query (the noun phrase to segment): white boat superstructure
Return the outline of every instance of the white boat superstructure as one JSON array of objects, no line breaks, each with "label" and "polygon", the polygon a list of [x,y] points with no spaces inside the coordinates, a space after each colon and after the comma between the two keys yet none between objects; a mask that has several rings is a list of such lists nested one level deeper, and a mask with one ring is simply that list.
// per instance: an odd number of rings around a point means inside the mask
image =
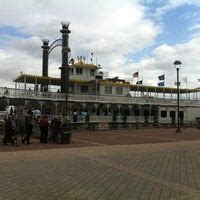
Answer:
[{"label": "white boat superstructure", "polygon": [[[81,61],[74,63],[69,66],[70,71],[69,82],[69,94],[66,102],[66,94],[59,92],[60,79],[56,78],[21,74],[14,80],[16,88],[10,88],[0,87],[0,105],[2,110],[9,105],[14,105],[17,107],[22,107],[33,110],[38,109],[40,110],[42,114],[46,114],[54,116],[64,112],[67,114],[73,123],[110,123],[114,122],[132,124],[137,122],[141,123],[158,124],[175,124],[177,117],[177,89],[175,88],[148,86],[132,84],[125,80],[117,77],[109,78],[104,78],[104,72],[100,71],[100,68],[92,64],[87,64]],[[200,117],[200,109],[199,88],[194,89],[180,89],[180,120],[181,124],[187,124],[196,123],[196,119]],[[44,84],[46,86],[46,90],[43,88]],[[55,91],[55,87],[57,87],[58,91]]]}]

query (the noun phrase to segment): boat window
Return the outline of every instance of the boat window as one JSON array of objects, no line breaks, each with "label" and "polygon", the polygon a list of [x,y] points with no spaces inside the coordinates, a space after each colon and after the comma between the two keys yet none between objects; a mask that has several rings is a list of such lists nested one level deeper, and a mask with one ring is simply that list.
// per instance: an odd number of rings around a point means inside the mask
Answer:
[{"label": "boat window", "polygon": [[74,73],[74,72],[73,68],[69,68],[69,75],[73,75]]},{"label": "boat window", "polygon": [[161,116],[162,118],[166,118],[167,116],[167,111],[163,110],[161,110]]},{"label": "boat window", "polygon": [[170,116],[171,118],[175,118],[175,114],[176,115],[175,111],[170,111]]},{"label": "boat window", "polygon": [[118,95],[122,95],[123,93],[123,88],[121,87],[116,87],[116,94]]},{"label": "boat window", "polygon": [[105,86],[105,94],[112,94],[112,87],[110,86]]},{"label": "boat window", "polygon": [[82,85],[81,88],[81,92],[86,93],[88,92],[88,86],[86,85]]},{"label": "boat window", "polygon": [[179,116],[180,118],[184,118],[184,112],[183,111],[179,111]]},{"label": "boat window", "polygon": [[95,69],[90,69],[90,76],[95,76]]},{"label": "boat window", "polygon": [[76,74],[78,75],[82,75],[83,73],[83,69],[81,68],[76,68]]}]

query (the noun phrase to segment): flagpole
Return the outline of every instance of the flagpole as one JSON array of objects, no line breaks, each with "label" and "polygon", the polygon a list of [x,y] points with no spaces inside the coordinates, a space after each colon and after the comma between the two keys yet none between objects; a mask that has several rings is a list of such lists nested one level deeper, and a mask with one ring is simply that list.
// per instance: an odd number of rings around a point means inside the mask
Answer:
[{"label": "flagpole", "polygon": [[188,90],[187,92],[188,88],[188,84],[187,75],[186,78],[186,101],[188,97]]},{"label": "flagpole", "polygon": [[164,78],[163,83],[164,81],[164,87],[166,85],[165,82],[165,75],[164,73]]},{"label": "flagpole", "polygon": [[187,98],[187,93],[188,85],[187,76],[181,80],[183,80],[184,83],[185,81],[186,93],[186,100]]},{"label": "flagpole", "polygon": [[137,77],[137,82],[136,81],[137,87],[137,98],[139,95],[139,87],[137,83],[139,81],[139,70],[137,69],[138,76]]},{"label": "flagpole", "polygon": [[[137,95],[139,96],[139,85],[137,84],[137,92],[138,94]],[[137,82],[139,81],[139,70],[137,68],[138,77],[137,78]]]},{"label": "flagpole", "polygon": [[186,75],[186,87],[188,90],[188,80]]}]

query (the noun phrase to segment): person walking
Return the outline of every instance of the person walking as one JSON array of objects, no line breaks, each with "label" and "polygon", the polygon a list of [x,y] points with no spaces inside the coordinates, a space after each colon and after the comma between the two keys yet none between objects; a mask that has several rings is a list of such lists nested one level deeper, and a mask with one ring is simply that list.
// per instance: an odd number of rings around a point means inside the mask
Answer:
[{"label": "person walking", "polygon": [[8,119],[5,119],[5,133],[3,141],[4,146],[5,144],[6,146],[9,141],[12,145],[14,145],[14,141],[12,137],[12,125],[11,118],[9,115]]},{"label": "person walking", "polygon": [[59,140],[61,132],[61,122],[58,118],[54,118],[51,123],[52,138],[54,144],[55,143],[59,143]]},{"label": "person walking", "polygon": [[25,132],[26,136],[25,137],[22,141],[22,142],[24,145],[26,141],[28,143],[26,144],[31,144],[30,141],[30,137],[32,133],[33,127],[32,123],[32,119],[31,116],[27,116],[25,119]]},{"label": "person walking", "polygon": [[21,141],[23,144],[23,141],[25,137],[25,119],[22,113],[20,113],[18,117],[18,124],[19,130],[21,137]]},{"label": "person walking", "polygon": [[18,144],[17,143],[16,130],[16,126],[17,128],[16,122],[15,115],[12,115],[11,118],[11,127],[12,127],[11,131],[11,135],[12,139],[15,143],[17,146]]},{"label": "person walking", "polygon": [[40,131],[41,131],[40,143],[47,143],[48,141],[48,130],[49,124],[47,116],[43,116],[39,122]]}]

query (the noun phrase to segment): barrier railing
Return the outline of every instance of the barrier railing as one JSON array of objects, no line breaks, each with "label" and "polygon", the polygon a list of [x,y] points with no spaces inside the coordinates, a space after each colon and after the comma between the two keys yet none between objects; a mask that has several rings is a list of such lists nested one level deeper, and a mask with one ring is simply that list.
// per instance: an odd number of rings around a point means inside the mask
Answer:
[{"label": "barrier railing", "polygon": [[[177,103],[176,99],[167,99],[148,97],[138,97],[114,96],[108,95],[80,94],[69,94],[68,96],[68,100],[71,101],[76,102],[80,102],[84,103],[85,102],[94,103],[98,102],[99,103],[106,103],[127,104],[140,104],[161,105],[176,105]],[[46,100],[65,101],[66,99],[66,94],[64,93],[48,92],[35,91],[18,89],[10,88],[0,87],[0,97],[15,98],[24,98],[31,99]],[[180,106],[200,105],[200,101],[198,100],[194,100],[180,99]]]}]

